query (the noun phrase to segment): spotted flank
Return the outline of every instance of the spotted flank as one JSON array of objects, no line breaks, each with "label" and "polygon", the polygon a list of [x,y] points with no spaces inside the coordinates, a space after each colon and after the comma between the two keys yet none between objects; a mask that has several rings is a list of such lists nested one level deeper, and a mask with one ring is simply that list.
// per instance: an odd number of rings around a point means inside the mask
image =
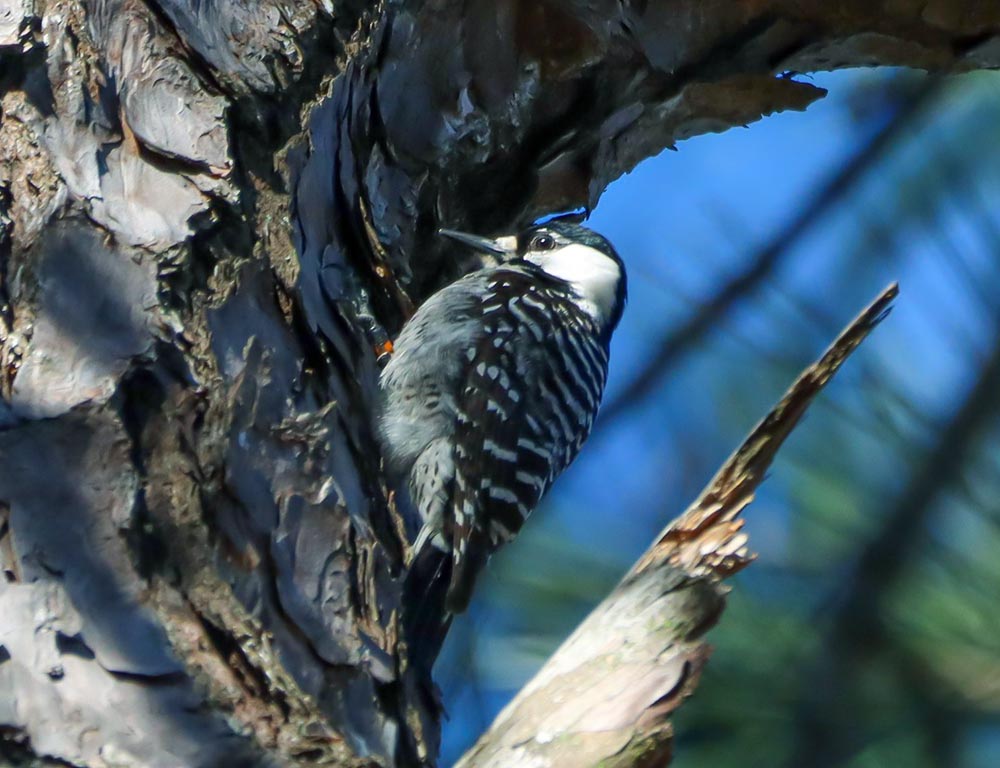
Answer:
[{"label": "spotted flank", "polygon": [[[447,606],[456,613],[465,608],[478,569],[490,553],[516,535],[555,477],[574,459],[589,434],[605,384],[608,356],[591,317],[575,305],[572,295],[557,284],[538,280],[536,276],[512,270],[495,282],[493,292],[483,298],[484,332],[468,369],[464,399],[459,408],[454,441],[462,448],[456,452],[452,542],[454,563]],[[485,546],[487,554],[472,550]]]}]

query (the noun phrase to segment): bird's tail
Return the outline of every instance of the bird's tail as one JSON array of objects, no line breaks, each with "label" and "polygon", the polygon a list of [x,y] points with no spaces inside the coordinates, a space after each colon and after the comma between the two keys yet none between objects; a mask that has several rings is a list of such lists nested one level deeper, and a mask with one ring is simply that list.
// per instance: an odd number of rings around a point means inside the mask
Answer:
[{"label": "bird's tail", "polygon": [[403,624],[411,662],[420,666],[429,672],[438,655],[451,623],[452,613],[445,607],[452,574],[452,553],[441,548],[434,539],[422,531],[414,544],[414,555],[405,579],[403,600],[404,612]]},{"label": "bird's tail", "polygon": [[491,552],[487,535],[479,528],[474,526],[464,531],[464,535],[456,536],[448,589],[444,606],[453,614],[463,613],[468,607],[479,574],[484,570]]},{"label": "bird's tail", "polygon": [[489,540],[484,532],[475,527],[453,538],[454,548],[448,546],[443,533],[425,525],[418,535],[413,546],[414,554],[406,578],[404,589],[404,628],[412,661],[423,664],[428,672],[436,659],[448,631],[453,616],[463,612],[467,609],[478,575],[485,566],[490,554]]}]

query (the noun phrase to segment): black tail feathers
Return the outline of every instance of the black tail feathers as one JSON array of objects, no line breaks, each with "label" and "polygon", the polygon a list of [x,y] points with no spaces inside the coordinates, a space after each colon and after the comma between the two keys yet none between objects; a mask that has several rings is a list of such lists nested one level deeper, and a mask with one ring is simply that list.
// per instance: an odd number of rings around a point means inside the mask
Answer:
[{"label": "black tail feathers", "polygon": [[418,537],[417,549],[406,577],[404,589],[404,626],[411,659],[429,671],[437,657],[448,631],[453,616],[463,612],[467,609],[479,574],[484,568],[490,556],[490,549],[485,535],[475,529],[466,541],[462,542],[461,552],[445,551],[434,545],[432,537]]},{"label": "black tail feathers", "polygon": [[415,554],[405,581],[403,599],[403,624],[410,663],[419,666],[429,673],[439,653],[450,626],[452,615],[446,608],[447,596],[452,573],[452,554],[443,551],[426,541]]},{"label": "black tail feathers", "polygon": [[466,541],[462,543],[460,556],[454,557],[445,602],[446,609],[453,614],[463,613],[468,607],[479,575],[485,568],[490,556],[490,551],[486,535],[477,528],[473,528]]}]

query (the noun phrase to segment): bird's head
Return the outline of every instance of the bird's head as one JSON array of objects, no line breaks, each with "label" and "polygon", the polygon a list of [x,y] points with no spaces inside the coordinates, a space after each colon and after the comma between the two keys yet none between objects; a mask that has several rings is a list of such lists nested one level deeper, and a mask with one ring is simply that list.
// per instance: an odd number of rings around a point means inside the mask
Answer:
[{"label": "bird's head", "polygon": [[578,224],[565,221],[550,221],[529,228],[518,234],[492,238],[446,229],[439,230],[440,234],[463,243],[479,251],[490,254],[503,263],[515,264],[523,262],[533,265],[549,275],[569,284],[580,299],[582,306],[609,332],[616,327],[621,317],[627,298],[627,281],[623,262],[610,242],[600,234]]}]

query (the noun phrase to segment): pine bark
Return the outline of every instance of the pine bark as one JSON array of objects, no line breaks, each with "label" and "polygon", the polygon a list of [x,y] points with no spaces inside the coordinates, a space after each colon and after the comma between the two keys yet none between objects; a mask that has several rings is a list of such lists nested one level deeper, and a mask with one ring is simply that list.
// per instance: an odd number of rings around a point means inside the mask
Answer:
[{"label": "pine bark", "polygon": [[433,763],[440,736],[439,706],[398,634],[406,544],[383,482],[370,427],[378,327],[393,335],[419,300],[469,268],[433,235],[440,224],[484,232],[508,230],[552,210],[594,206],[606,184],[648,156],[695,134],[745,124],[778,110],[804,108],[824,91],[789,74],[863,63],[957,70],[1000,65],[1000,10],[980,1],[772,2],[388,1],[0,0],[0,644],[0,756],[9,762],[90,766],[409,765]]}]

